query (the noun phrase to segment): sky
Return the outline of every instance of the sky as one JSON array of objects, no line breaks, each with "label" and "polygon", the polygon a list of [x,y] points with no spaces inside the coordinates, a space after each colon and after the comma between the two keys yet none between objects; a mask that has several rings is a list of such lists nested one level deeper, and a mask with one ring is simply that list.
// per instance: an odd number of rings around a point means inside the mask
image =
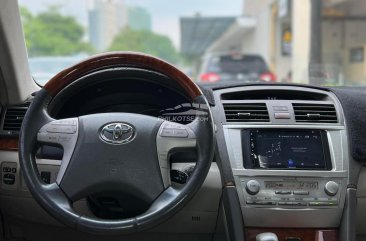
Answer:
[{"label": "sky", "polygon": [[[126,5],[135,6],[141,6],[146,8],[152,16],[152,31],[169,36],[176,47],[179,47],[180,34],[179,21],[179,16],[192,16],[197,13],[199,13],[203,16],[238,16],[242,14],[244,0],[124,0]],[[32,13],[37,13],[46,9],[50,5],[57,5],[61,7],[61,14],[70,15],[76,18],[84,27],[88,28],[88,10],[93,0],[19,0],[19,5],[27,7]]]}]

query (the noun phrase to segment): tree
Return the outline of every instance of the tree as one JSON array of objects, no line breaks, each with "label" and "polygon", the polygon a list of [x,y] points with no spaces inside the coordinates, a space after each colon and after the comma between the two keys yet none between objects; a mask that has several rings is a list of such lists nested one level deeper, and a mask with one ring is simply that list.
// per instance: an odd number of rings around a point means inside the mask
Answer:
[{"label": "tree", "polygon": [[90,52],[92,49],[89,44],[82,41],[84,33],[84,29],[73,17],[60,15],[58,7],[50,7],[47,11],[39,13],[38,15],[34,15],[27,10],[26,8],[22,7],[21,10],[22,21],[23,21],[25,37],[29,56],[48,56],[67,55],[76,54],[82,52]]},{"label": "tree", "polygon": [[159,34],[154,33],[150,31],[143,30],[139,31],[133,30],[129,28],[125,28],[115,37],[109,49],[111,51],[134,51],[141,52],[149,54],[156,56],[173,63],[177,63],[180,59],[178,54],[170,39],[166,36]]}]

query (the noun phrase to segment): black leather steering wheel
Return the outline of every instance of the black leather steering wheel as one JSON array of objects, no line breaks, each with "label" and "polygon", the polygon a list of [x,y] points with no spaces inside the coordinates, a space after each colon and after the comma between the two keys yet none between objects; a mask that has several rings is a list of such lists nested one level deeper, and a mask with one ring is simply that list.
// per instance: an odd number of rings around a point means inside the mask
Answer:
[{"label": "black leather steering wheel", "polygon": [[[122,234],[138,232],[157,225],[173,215],[184,206],[198,190],[205,180],[213,158],[214,148],[214,128],[211,113],[206,100],[199,89],[187,76],[171,65],[159,59],[146,55],[128,52],[116,52],[95,56],[65,70],[54,77],[37,93],[24,118],[20,134],[19,157],[21,169],[26,183],[33,196],[46,211],[64,224],[76,229],[92,233],[107,234]],[[190,96],[193,104],[201,107],[196,119],[189,124],[184,125],[149,116],[130,113],[103,113],[55,120],[48,113],[48,106],[52,99],[65,88],[77,83],[79,79],[105,69],[112,69],[120,66],[137,68],[154,71],[168,76],[171,81],[176,81]],[[133,194],[151,205],[148,210],[138,216],[121,220],[109,220],[81,215],[74,211],[72,203],[95,192],[106,190],[120,190]],[[181,188],[174,188],[170,185],[168,156],[170,151],[182,147],[192,147],[196,149],[197,157],[196,166],[188,182]],[[61,166],[55,183],[47,184],[41,181],[37,168],[35,153],[39,143],[63,146],[64,152]]]}]

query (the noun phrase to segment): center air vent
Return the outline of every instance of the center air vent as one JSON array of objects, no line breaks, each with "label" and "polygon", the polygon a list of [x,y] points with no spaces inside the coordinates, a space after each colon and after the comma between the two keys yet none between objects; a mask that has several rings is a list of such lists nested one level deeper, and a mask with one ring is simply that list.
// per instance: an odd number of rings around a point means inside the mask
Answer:
[{"label": "center air vent", "polygon": [[231,104],[224,104],[224,109],[227,122],[268,122],[270,121],[268,112],[267,107],[265,103],[233,103]]},{"label": "center air vent", "polygon": [[301,103],[292,103],[295,115],[296,122],[303,122],[324,123],[336,123],[338,122],[336,110],[334,105],[332,104],[321,104]]},{"label": "center air vent", "polygon": [[6,110],[3,123],[3,127],[2,130],[8,134],[17,134],[20,130],[25,114],[28,108],[28,105],[21,105],[23,106],[18,106],[8,107]]}]

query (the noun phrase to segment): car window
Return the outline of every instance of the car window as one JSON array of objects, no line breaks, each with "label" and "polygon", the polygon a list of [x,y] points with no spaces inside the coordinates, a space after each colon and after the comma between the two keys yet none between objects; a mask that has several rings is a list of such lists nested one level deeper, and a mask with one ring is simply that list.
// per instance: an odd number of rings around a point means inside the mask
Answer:
[{"label": "car window", "polygon": [[235,80],[245,82],[295,83],[323,86],[362,86],[366,84],[366,24],[365,17],[366,1],[357,0],[351,1],[328,0],[324,1],[300,0],[230,0],[230,4],[223,0],[80,0],[18,0],[19,4],[32,75],[41,86],[61,70],[80,61],[88,56],[110,51],[136,51],[156,56],[176,66],[194,80],[214,82]]}]

